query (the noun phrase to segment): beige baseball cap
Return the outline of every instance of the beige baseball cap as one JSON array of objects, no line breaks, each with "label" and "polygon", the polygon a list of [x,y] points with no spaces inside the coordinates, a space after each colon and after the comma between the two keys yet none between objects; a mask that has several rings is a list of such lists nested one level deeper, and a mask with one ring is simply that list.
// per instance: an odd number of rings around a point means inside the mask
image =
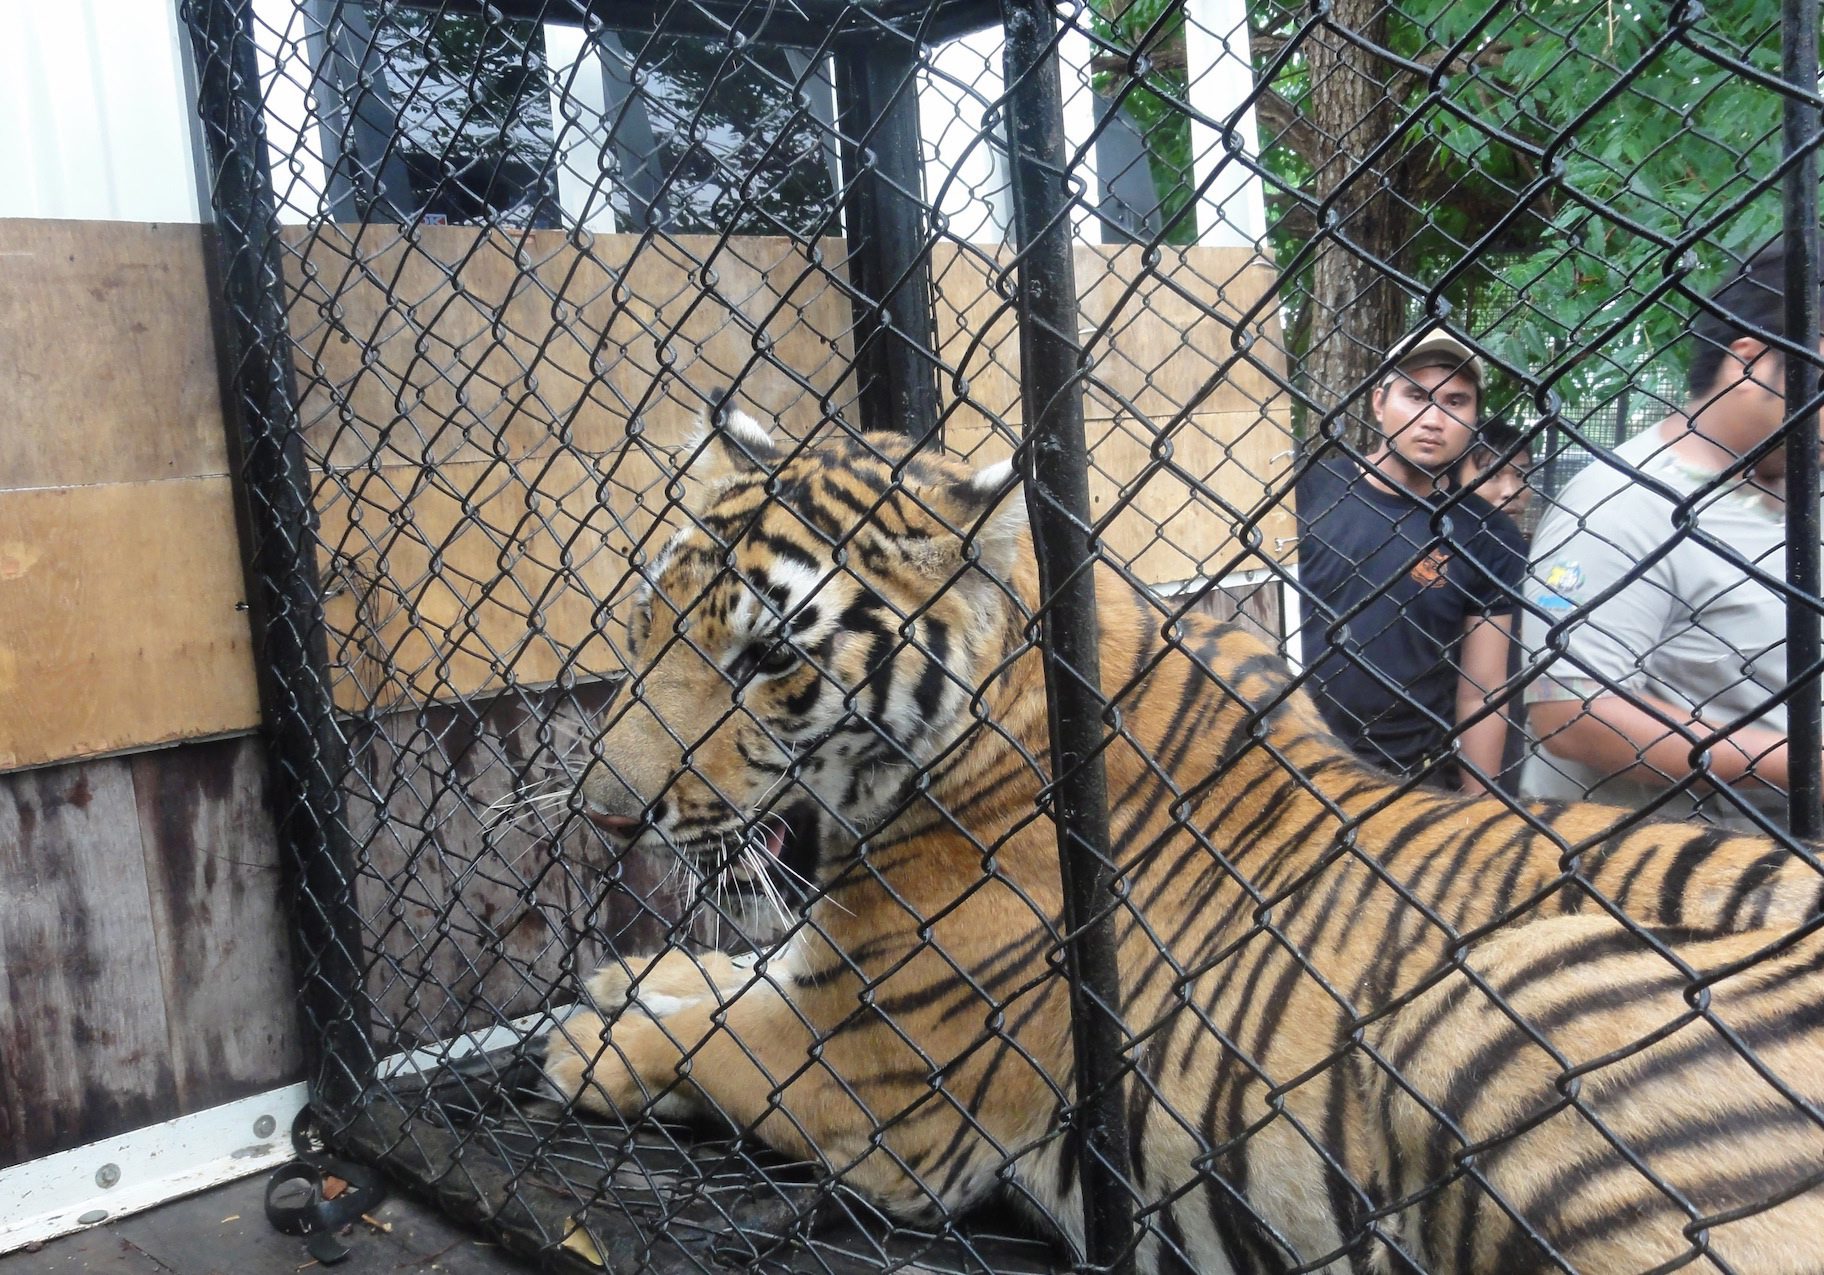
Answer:
[{"label": "beige baseball cap", "polygon": [[1450,367],[1467,376],[1480,388],[1485,384],[1485,373],[1481,359],[1463,342],[1438,326],[1414,334],[1395,346],[1388,355],[1392,368],[1383,382],[1399,370],[1436,366]]}]

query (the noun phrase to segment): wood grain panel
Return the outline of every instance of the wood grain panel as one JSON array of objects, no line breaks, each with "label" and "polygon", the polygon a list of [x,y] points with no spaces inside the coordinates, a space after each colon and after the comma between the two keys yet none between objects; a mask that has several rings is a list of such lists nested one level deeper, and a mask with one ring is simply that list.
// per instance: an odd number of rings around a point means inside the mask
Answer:
[{"label": "wood grain panel", "polygon": [[[1220,381],[1194,408],[1199,414],[1258,413],[1289,419],[1290,406],[1268,373],[1285,374],[1286,362],[1276,306],[1241,327],[1242,316],[1259,302],[1276,278],[1272,266],[1250,249],[1189,247],[1164,250],[1164,260],[1149,266],[1140,247],[1085,246],[1076,254],[1079,288],[1083,293],[1083,339],[1094,359],[1084,408],[1091,419],[1145,413],[1161,424],[1190,403],[1220,370]],[[1237,358],[1237,337],[1250,345],[1249,353]]]},{"label": "wood grain panel", "polygon": [[[1274,283],[1273,267],[1249,249],[1199,248],[1170,249],[1164,261],[1149,264],[1141,247],[1077,244],[1074,263],[1081,317],[1076,335],[1089,361],[1084,382],[1086,417],[1108,419],[1142,412],[1163,423],[1189,404],[1220,368],[1224,375],[1195,409],[1200,413],[1249,412],[1289,418],[1290,405],[1277,390],[1272,375],[1283,375],[1285,363],[1276,308],[1271,307],[1243,328],[1240,321]],[[982,428],[997,420],[1017,426],[1020,418],[1018,328],[1008,295],[1013,255],[1007,247],[939,245],[933,255],[939,350],[948,372],[943,394],[964,400],[956,418],[960,428]],[[1234,348],[1238,333],[1252,339],[1250,352],[1238,359]]]},{"label": "wood grain panel", "polygon": [[125,760],[107,760],[0,776],[0,962],[5,994],[0,996],[0,1095],[0,1164],[18,1163],[172,1116],[179,1101],[157,973],[159,967],[130,766]]},{"label": "wood grain panel", "polygon": [[1091,510],[1099,517],[1112,517],[1105,538],[1111,551],[1121,556],[1143,580],[1161,582],[1223,576],[1264,565],[1259,559],[1239,560],[1247,536],[1258,535],[1259,556],[1278,559],[1290,555],[1294,524],[1289,493],[1279,500],[1263,493],[1284,482],[1292,466],[1292,439],[1282,424],[1257,413],[1195,415],[1162,441],[1146,422],[1131,418],[1089,422]]},{"label": "wood grain panel", "polygon": [[642,922],[633,892],[650,886],[650,864],[619,861],[595,828],[558,810],[516,802],[549,778],[579,776],[594,724],[614,693],[610,686],[594,685],[465,705],[436,706],[380,718],[355,734],[348,815],[360,856],[357,890],[371,970],[368,989],[378,1013],[377,1034],[390,1050],[433,1041],[574,996],[577,978],[599,962],[599,942],[627,932],[652,940],[653,926]]},{"label": "wood grain panel", "polygon": [[249,627],[243,611],[239,554],[226,478],[0,492],[0,769],[247,729],[259,721]]},{"label": "wood grain panel", "polygon": [[[1258,534],[1258,558],[1282,560],[1291,556],[1294,524],[1289,491],[1280,494],[1290,475],[1293,442],[1284,424],[1255,412],[1193,415],[1166,440],[1155,435],[1150,423],[1133,419],[1088,421],[1085,433],[1092,467],[1090,479],[1091,514],[1108,521],[1103,537],[1106,547],[1149,583],[1169,583],[1259,567],[1264,561],[1237,561],[1247,534]],[[1010,455],[1012,443],[1005,431],[955,430],[947,438],[950,447],[979,466]]]},{"label": "wood grain panel", "polygon": [[201,1110],[304,1078],[303,1058],[278,845],[267,799],[264,746],[247,736],[138,754],[130,762],[175,1082],[183,1111]]},{"label": "wood grain panel", "polygon": [[605,610],[635,583],[627,563],[637,545],[652,553],[652,528],[664,505],[659,468],[636,450],[617,457],[605,468],[567,452],[517,471],[497,462],[457,462],[432,475],[403,468],[348,474],[320,488],[322,571],[333,592],[326,605],[337,703],[348,710],[442,700],[504,685],[541,685],[564,675],[585,679],[619,675],[618,626]]},{"label": "wood grain panel", "polygon": [[330,465],[446,464],[497,456],[518,462],[565,445],[596,456],[620,450],[634,433],[661,445],[675,445],[694,429],[707,393],[737,383],[750,409],[797,432],[821,418],[817,398],[845,375],[849,302],[814,253],[786,239],[691,236],[646,240],[636,236],[585,237],[580,247],[561,231],[491,232],[459,227],[424,227],[404,237],[391,227],[367,226],[352,240],[343,228],[323,226],[312,240],[295,230],[288,275],[296,291],[290,314],[303,392],[302,415],[312,453]]},{"label": "wood grain panel", "polygon": [[0,414],[0,488],[18,488],[140,481],[226,473],[226,456],[200,226],[0,218]]},{"label": "wood grain panel", "polygon": [[[710,390],[738,382],[747,406],[797,435],[818,427],[844,379],[850,315],[838,246],[810,249],[779,239],[599,237],[367,226],[293,239],[291,316],[309,445],[324,463],[318,492],[340,705],[378,708],[615,670],[602,604],[615,596],[631,549],[651,533],[666,504],[665,482]],[[0,473],[22,490],[0,493],[0,770],[249,728],[257,716],[230,508],[197,228],[0,222],[0,248],[21,285],[0,299],[16,339],[0,357]],[[1161,423],[1199,386],[1272,273],[1244,251],[1191,248],[1149,267],[1138,248],[1081,245],[1076,263],[1094,366],[1088,383],[1090,419],[1133,421],[1123,397]],[[944,389],[962,396],[949,433],[967,440],[996,418],[1018,425],[1017,329],[1002,294],[1008,250],[946,244],[934,256],[942,350],[957,374]],[[1196,546],[1225,540],[1176,484],[1146,495],[1110,539],[1157,577],[1206,556]],[[1222,456],[1193,448],[1192,464],[1240,508],[1257,502],[1244,480],[1267,472],[1225,442]],[[1198,418],[1245,420],[1271,388],[1260,370],[1241,365]],[[1116,482],[1135,465],[1132,425],[1108,436]],[[1163,548],[1156,531],[1166,517],[1189,550]]]}]

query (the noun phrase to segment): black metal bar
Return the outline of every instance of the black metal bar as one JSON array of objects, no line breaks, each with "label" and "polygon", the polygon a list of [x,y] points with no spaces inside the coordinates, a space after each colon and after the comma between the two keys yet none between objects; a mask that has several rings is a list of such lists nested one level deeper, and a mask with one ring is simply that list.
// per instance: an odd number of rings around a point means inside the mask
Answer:
[{"label": "black metal bar", "polygon": [[646,103],[632,79],[633,56],[617,34],[603,28],[592,34],[601,64],[605,111],[611,134],[606,144],[613,148],[619,172],[619,183],[628,201],[628,219],[622,229],[638,234],[651,227],[663,227],[670,217],[660,192],[665,178],[663,158],[653,132]]},{"label": "black metal bar", "polygon": [[1099,189],[1098,208],[1104,242],[1146,242],[1156,237],[1160,229],[1159,201],[1149,163],[1145,140],[1127,115],[1112,100],[1097,94],[1093,102],[1096,119],[1095,150]]},{"label": "black metal bar", "polygon": [[283,297],[283,253],[268,162],[252,22],[252,0],[187,0],[180,10],[191,34],[189,66],[209,168],[210,254],[226,416],[278,829],[289,870],[301,1000],[314,1077],[313,1100],[330,1112],[348,1108],[364,1088],[375,1062],[363,982],[362,931],[354,893],[356,856],[343,822],[338,780],[345,771],[345,745],[334,716],[308,471],[297,414],[292,352]]},{"label": "black metal bar", "polygon": [[341,222],[409,220],[416,203],[408,166],[394,142],[401,132],[382,64],[372,55],[373,28],[362,6],[333,0],[309,0],[306,36],[313,64],[320,69],[311,89],[318,102],[319,132],[327,178],[326,194],[332,218]]},{"label": "black metal bar", "polygon": [[1018,298],[1026,491],[1041,586],[1041,615],[1053,775],[1052,801],[1060,854],[1077,1078],[1077,1104],[1070,1118],[1079,1156],[1087,1262],[1101,1271],[1133,1269],[1133,1202],[1122,1078],[1124,1042],[1105,773],[1101,751],[1107,732],[1099,662],[1099,626],[1089,525],[1088,459],[1083,411],[1065,140],[1054,22],[1043,0],[1003,0],[1012,191],[1019,285]]},{"label": "black metal bar", "polygon": [[[1785,397],[1792,416],[1786,441],[1787,479],[1786,578],[1806,600],[1789,600],[1787,607],[1787,666],[1800,684],[1788,708],[1789,816],[1794,835],[1812,840],[1824,835],[1824,777],[1819,773],[1824,734],[1818,681],[1813,670],[1820,659],[1820,565],[1818,397],[1821,369],[1813,356],[1786,359]],[[1784,101],[1783,151],[1792,161],[1784,176],[1785,335],[1796,347],[1815,352],[1819,341],[1818,112],[1813,103],[1819,81],[1817,0],[1782,0],[1782,71],[1791,91]]]},{"label": "black metal bar", "polygon": [[919,48],[913,41],[870,41],[844,43],[835,57],[842,128],[842,168],[847,199],[845,214],[854,315],[854,364],[863,426],[922,437],[937,427],[940,416],[934,357],[935,322],[926,225],[916,86]]},{"label": "black metal bar", "polygon": [[810,56],[803,48],[788,45],[781,51],[793,79],[802,85],[811,115],[816,120],[824,141],[825,156],[832,192],[841,190],[843,183],[841,150],[837,143],[838,131],[835,103],[835,88],[829,59],[823,57],[814,68]]}]

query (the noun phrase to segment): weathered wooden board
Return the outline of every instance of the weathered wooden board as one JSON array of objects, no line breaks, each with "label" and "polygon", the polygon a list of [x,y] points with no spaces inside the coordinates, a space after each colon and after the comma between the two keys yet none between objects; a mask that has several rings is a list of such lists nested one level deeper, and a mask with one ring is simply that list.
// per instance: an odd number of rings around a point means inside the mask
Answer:
[{"label": "weathered wooden board", "polygon": [[[1089,482],[1092,516],[1107,520],[1101,536],[1106,549],[1150,583],[1163,583],[1230,574],[1289,557],[1295,532],[1289,493],[1282,495],[1292,464],[1292,440],[1283,422],[1256,412],[1195,414],[1165,438],[1154,433],[1150,423],[1131,417],[1086,422],[1086,438],[1092,469]],[[949,447],[983,465],[1005,457],[1013,446],[1006,433],[958,429],[949,432]]]},{"label": "weathered wooden board", "polygon": [[115,759],[0,776],[0,967],[6,981],[0,1003],[0,1117],[0,1165],[22,1162],[179,1114],[179,1098],[164,1002],[158,987],[159,964],[129,762]]},{"label": "weathered wooden board", "polygon": [[[1076,334],[1085,354],[1085,415],[1092,420],[1144,414],[1162,425],[1187,407],[1203,415],[1242,412],[1289,420],[1291,406],[1274,384],[1285,368],[1276,307],[1244,321],[1276,280],[1271,265],[1248,250],[1192,247],[1168,250],[1164,259],[1149,266],[1142,247],[1077,244],[1073,255],[1081,318]],[[961,401],[954,418],[961,428],[986,428],[998,422],[1017,428],[1021,419],[1018,331],[1011,297],[1013,251],[1006,247],[939,245],[933,255],[939,354],[946,370],[941,397]]]},{"label": "weathered wooden board", "polygon": [[586,823],[523,798],[557,789],[540,781],[579,778],[587,757],[587,739],[614,690],[600,683],[564,691],[503,696],[470,706],[440,705],[380,718],[354,739],[348,818],[360,860],[357,883],[371,973],[367,988],[377,1013],[376,1034],[388,1050],[415,1046],[574,998],[578,974],[587,974],[599,960],[600,939],[650,947],[656,932],[635,901],[651,891],[652,866],[641,859],[618,863],[609,844]]},{"label": "weathered wooden board", "polygon": [[1251,584],[1241,583],[1211,589],[1194,604],[1193,609],[1221,620],[1238,622],[1277,647],[1285,640],[1282,586],[1279,579],[1270,577]]},{"label": "weathered wooden board", "polygon": [[279,853],[267,796],[264,747],[256,738],[246,736],[139,754],[130,761],[175,1081],[183,1110],[193,1111],[224,1103],[303,1078],[302,1052]]},{"label": "weathered wooden board", "polygon": [[0,1164],[29,1159],[290,1083],[301,1077],[303,1064],[281,882],[258,741],[242,737],[0,775],[0,1077]]},{"label": "weathered wooden board", "polygon": [[420,227],[405,235],[392,226],[293,230],[288,277],[297,291],[289,313],[304,393],[301,412],[312,454],[326,465],[436,465],[498,457],[519,464],[563,447],[600,457],[626,448],[631,432],[658,446],[674,446],[693,430],[709,394],[737,382],[750,408],[793,429],[810,428],[821,416],[818,397],[845,376],[849,302],[810,249],[781,238],[595,236],[576,241],[560,231],[490,232],[461,227]]},{"label": "weathered wooden board", "polygon": [[0,491],[0,770],[249,728],[259,721],[249,625],[241,609],[242,578],[227,479],[219,477],[176,481]]},{"label": "weathered wooden board", "polygon": [[144,481],[226,473],[227,465],[200,226],[0,218],[0,411],[0,489]]}]

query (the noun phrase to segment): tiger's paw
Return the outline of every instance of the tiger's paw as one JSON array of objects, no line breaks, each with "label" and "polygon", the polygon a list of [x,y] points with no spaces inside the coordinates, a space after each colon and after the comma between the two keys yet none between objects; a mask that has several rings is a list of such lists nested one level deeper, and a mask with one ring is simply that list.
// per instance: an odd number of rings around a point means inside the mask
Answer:
[{"label": "tiger's paw", "polygon": [[696,956],[673,947],[656,958],[644,955],[621,958],[599,968],[585,984],[591,1000],[603,1011],[613,1014],[631,1005],[654,1017],[662,1018],[706,998],[717,1005],[746,980],[747,976],[725,953],[711,952]]},{"label": "tiger's paw", "polygon": [[[603,1114],[616,1114],[629,1096],[625,1070],[608,1040],[606,1023],[595,1013],[580,1010],[546,1035],[543,1075],[551,1094],[559,1101]],[[602,1082],[620,1078],[621,1083],[607,1086]]]}]

